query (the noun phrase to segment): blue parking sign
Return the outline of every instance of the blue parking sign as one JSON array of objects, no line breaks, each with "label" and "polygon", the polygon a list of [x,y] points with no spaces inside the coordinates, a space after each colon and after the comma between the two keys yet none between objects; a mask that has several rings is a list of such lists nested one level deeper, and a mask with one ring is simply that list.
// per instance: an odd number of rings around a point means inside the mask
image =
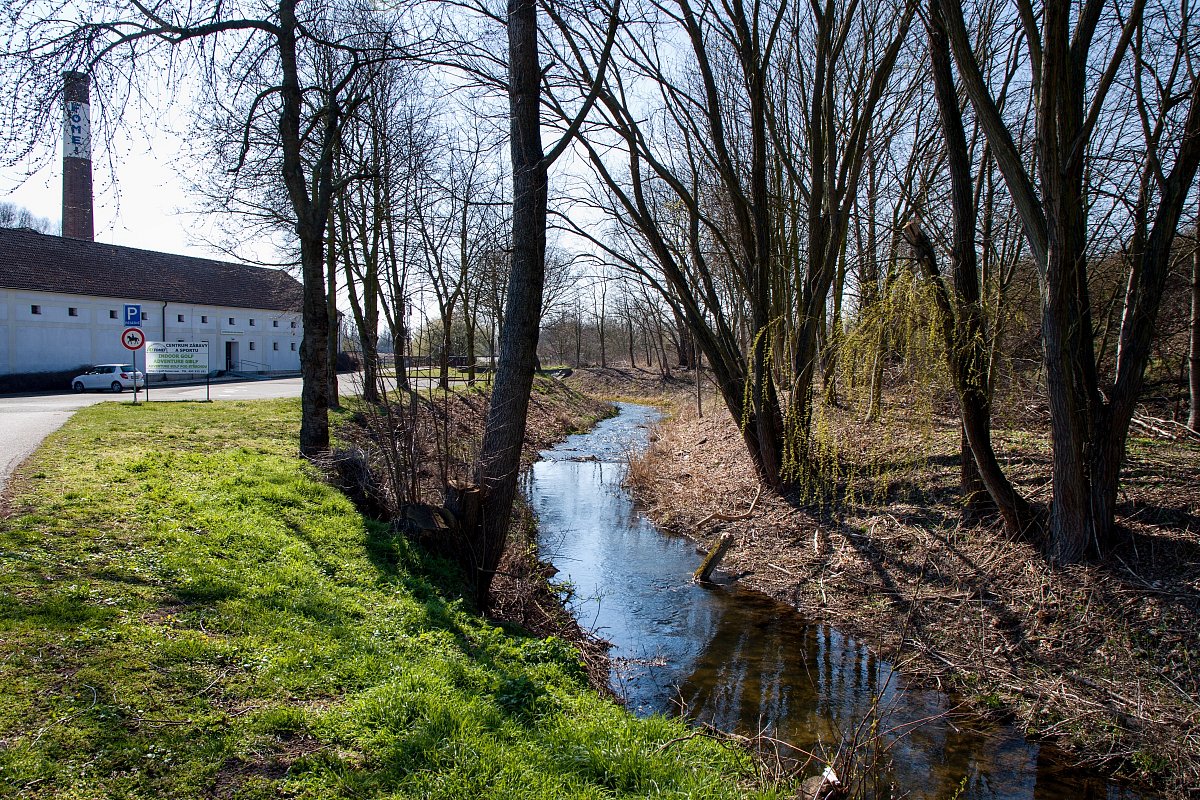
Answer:
[{"label": "blue parking sign", "polygon": [[124,323],[126,327],[140,327],[142,319],[141,304],[124,304]]}]

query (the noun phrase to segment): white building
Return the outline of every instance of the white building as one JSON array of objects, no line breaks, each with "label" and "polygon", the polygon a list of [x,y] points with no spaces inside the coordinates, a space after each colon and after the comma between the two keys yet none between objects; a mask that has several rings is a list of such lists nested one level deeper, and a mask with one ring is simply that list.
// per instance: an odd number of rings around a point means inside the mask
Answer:
[{"label": "white building", "polygon": [[0,376],[58,372],[98,363],[131,363],[131,353],[120,344],[125,303],[141,304],[143,315],[141,327],[148,341],[209,342],[210,369],[252,373],[298,372],[300,368],[302,284],[282,271],[46,235],[26,230],[0,229]]}]

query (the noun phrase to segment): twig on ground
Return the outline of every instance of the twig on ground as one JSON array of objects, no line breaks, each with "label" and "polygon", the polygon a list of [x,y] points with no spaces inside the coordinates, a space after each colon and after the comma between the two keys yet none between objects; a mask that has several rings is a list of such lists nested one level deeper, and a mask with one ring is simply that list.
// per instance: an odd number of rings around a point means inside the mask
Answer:
[{"label": "twig on ground", "polygon": [[699,529],[708,522],[714,519],[722,521],[738,521],[748,519],[754,512],[756,506],[762,493],[761,483],[749,509],[745,513],[732,515],[719,512],[713,512],[696,524],[696,528]]},{"label": "twig on ground", "polygon": [[96,706],[98,702],[98,697],[96,688],[85,683],[84,686],[92,691],[93,697],[91,705],[86,708],[69,715],[63,717],[42,728],[35,737],[31,743],[31,747],[37,744],[46,732],[55,726],[64,724],[86,713]]}]

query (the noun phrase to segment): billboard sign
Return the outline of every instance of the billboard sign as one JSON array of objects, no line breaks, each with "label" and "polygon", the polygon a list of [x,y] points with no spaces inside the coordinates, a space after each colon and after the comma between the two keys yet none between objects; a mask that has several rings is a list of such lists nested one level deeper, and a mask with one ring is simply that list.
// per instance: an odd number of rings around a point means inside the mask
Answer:
[{"label": "billboard sign", "polygon": [[161,374],[207,374],[210,370],[208,341],[186,343],[182,342],[147,342],[146,347],[146,372]]}]

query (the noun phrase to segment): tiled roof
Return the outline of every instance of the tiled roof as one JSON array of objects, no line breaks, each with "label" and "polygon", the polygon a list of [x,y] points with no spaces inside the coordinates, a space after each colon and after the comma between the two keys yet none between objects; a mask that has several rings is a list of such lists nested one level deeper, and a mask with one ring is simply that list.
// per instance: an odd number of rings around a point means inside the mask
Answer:
[{"label": "tiled roof", "polygon": [[303,286],[284,271],[46,235],[28,230],[0,228],[0,288],[66,293],[92,296],[298,312],[302,309]]}]

